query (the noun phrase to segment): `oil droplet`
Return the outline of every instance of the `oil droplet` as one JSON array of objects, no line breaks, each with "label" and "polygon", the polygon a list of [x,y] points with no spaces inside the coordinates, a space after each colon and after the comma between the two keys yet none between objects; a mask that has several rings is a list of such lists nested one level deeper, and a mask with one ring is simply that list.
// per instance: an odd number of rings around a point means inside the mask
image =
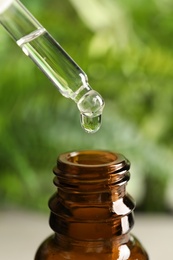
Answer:
[{"label": "oil droplet", "polygon": [[89,133],[94,133],[98,131],[101,125],[102,113],[104,106],[104,101],[99,93],[93,90],[90,90],[81,97],[77,104],[81,117],[81,125],[86,132]]},{"label": "oil droplet", "polygon": [[89,133],[94,133],[98,131],[101,125],[101,115],[100,115],[93,117],[86,116],[85,114],[81,114],[81,125],[86,132]]}]

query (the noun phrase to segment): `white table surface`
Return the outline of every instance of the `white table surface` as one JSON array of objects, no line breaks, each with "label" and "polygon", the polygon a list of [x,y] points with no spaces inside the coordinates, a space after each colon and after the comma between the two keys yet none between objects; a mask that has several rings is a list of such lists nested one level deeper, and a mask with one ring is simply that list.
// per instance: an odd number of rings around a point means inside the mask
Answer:
[{"label": "white table surface", "polygon": [[[35,252],[40,243],[49,235],[53,232],[50,230],[48,223],[49,215],[39,213],[23,211],[0,211],[0,260],[33,260]],[[135,226],[133,229],[133,234],[135,234],[146,248],[150,256],[150,260],[173,260],[173,216],[167,215],[135,215]]]}]

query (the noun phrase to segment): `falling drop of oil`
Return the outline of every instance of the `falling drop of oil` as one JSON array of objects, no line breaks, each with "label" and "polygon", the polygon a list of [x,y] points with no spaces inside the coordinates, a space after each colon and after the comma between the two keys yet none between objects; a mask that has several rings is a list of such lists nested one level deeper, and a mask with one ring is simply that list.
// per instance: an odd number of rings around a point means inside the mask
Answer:
[{"label": "falling drop of oil", "polygon": [[83,114],[81,114],[81,125],[86,132],[89,133],[94,133],[98,131],[101,125],[101,115],[96,116],[94,117],[90,117]]}]

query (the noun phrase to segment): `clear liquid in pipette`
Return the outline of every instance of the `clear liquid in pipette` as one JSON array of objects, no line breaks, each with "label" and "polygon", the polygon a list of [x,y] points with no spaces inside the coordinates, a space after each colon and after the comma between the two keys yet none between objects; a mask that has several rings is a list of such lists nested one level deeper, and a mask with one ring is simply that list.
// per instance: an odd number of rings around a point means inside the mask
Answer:
[{"label": "clear liquid in pipette", "polygon": [[[53,59],[53,55],[55,55],[55,48],[57,48],[57,42],[54,42],[53,38],[49,38],[49,34],[47,32],[44,28],[41,28],[36,31],[24,37],[17,41],[17,44],[22,48],[23,52],[33,60],[37,65],[58,88],[62,95],[68,98],[76,99],[73,98],[74,93],[65,80],[65,76],[63,77],[58,74],[56,69],[52,69],[50,65],[52,61],[52,65],[56,66],[56,65]],[[104,102],[101,96],[96,91],[92,90],[88,91],[87,92],[77,103],[78,108],[80,112],[80,119],[82,128],[88,133],[94,133],[98,131],[101,125],[101,116],[104,105]],[[83,82],[84,89],[87,89],[88,87],[87,83]],[[42,54],[49,53],[49,56],[46,57]],[[63,76],[63,68],[61,68],[61,73]],[[59,59],[57,62],[61,62]],[[45,52],[42,51],[45,50]]]},{"label": "clear liquid in pipette", "polygon": [[17,43],[21,48],[26,55],[31,58],[40,69],[52,82],[58,89],[62,95],[68,98],[70,98],[73,93],[72,89],[70,88],[66,78],[66,71],[69,65],[68,59],[65,55],[65,59],[61,52],[61,50],[58,43],[54,40],[44,28],[41,28],[25,36],[17,41]]}]

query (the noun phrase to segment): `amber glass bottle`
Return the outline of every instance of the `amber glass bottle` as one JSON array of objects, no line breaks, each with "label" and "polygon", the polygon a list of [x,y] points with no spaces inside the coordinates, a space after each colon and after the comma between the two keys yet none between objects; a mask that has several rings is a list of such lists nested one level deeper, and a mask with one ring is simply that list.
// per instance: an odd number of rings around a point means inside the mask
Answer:
[{"label": "amber glass bottle", "polygon": [[140,243],[130,232],[134,222],[133,214],[134,202],[130,196],[126,192],[126,184],[130,177],[129,171],[130,165],[129,161],[121,155],[106,151],[82,151],[63,154],[59,156],[54,172],[56,176],[53,183],[58,187],[58,192],[49,200],[49,206],[51,210],[50,219],[50,227],[54,230],[54,234],[42,243],[35,256],[35,260],[128,260],[149,260],[146,252]]}]

